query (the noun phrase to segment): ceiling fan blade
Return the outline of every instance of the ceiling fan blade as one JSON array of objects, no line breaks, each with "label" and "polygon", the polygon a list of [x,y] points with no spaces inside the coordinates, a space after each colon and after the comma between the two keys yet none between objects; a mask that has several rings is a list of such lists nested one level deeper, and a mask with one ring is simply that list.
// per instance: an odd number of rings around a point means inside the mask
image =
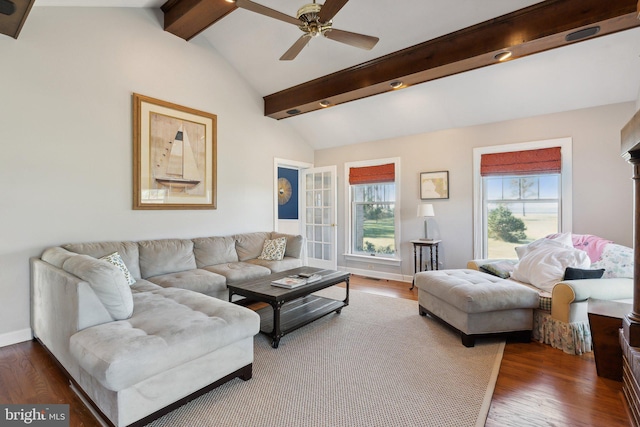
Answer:
[{"label": "ceiling fan blade", "polygon": [[302,23],[296,18],[259,4],[249,0],[236,0],[235,2],[237,7],[257,13],[263,15],[286,22],[298,26]]},{"label": "ceiling fan blade", "polygon": [[296,57],[309,42],[311,39],[311,37],[305,34],[298,39],[283,55],[280,59],[282,61],[295,59]]},{"label": "ceiling fan blade", "polygon": [[337,13],[349,0],[326,0],[321,9],[318,16],[320,22],[324,23],[330,21]]},{"label": "ceiling fan blade", "polygon": [[379,38],[371,36],[336,29],[332,29],[324,34],[325,37],[335,41],[347,44],[356,47],[367,50],[371,50],[375,46],[379,40]]}]

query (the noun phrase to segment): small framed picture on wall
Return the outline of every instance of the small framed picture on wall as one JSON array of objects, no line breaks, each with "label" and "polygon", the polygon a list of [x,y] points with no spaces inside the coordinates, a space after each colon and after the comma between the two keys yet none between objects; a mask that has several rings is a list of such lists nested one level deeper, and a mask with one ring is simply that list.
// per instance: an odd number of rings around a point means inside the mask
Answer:
[{"label": "small framed picture on wall", "polygon": [[449,171],[437,171],[435,172],[424,172],[420,173],[420,196],[421,200],[444,199],[449,199]]}]

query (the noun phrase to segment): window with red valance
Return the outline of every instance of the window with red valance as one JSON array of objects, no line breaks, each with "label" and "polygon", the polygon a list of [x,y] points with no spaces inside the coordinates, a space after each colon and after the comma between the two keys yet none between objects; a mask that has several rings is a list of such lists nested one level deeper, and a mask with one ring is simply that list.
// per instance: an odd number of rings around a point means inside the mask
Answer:
[{"label": "window with red valance", "polygon": [[568,147],[561,144],[529,149],[532,144],[521,144],[522,150],[506,149],[500,152],[490,148],[479,155],[476,172],[481,180],[481,219],[480,224],[482,236],[482,257],[495,258],[510,258],[516,255],[514,248],[528,243],[545,236],[561,231],[562,197],[563,154]]},{"label": "window with red valance", "polygon": [[399,169],[399,159],[394,158],[350,163],[345,164],[349,196],[348,204],[349,208],[349,238],[348,255],[375,257],[376,260],[393,259],[397,256],[397,236],[399,221],[396,206],[399,189],[396,173]]}]

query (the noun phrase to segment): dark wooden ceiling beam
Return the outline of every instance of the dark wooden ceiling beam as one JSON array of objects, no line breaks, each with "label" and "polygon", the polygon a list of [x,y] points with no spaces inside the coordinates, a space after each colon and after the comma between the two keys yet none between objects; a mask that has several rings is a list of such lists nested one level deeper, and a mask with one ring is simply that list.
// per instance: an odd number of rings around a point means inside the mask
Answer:
[{"label": "dark wooden ceiling beam", "polygon": [[327,100],[335,105],[394,90],[390,87],[390,82],[398,80],[409,86],[479,68],[496,63],[495,55],[506,49],[511,50],[513,59],[545,51],[580,41],[565,41],[567,35],[582,29],[599,26],[600,31],[589,39],[640,26],[636,0],[547,0],[529,7],[385,56],[299,85],[264,97],[265,115],[277,119],[281,119],[320,109],[320,101]]},{"label": "dark wooden ceiling beam", "polygon": [[190,40],[204,30],[236,9],[235,3],[230,3],[223,0],[168,0],[161,8],[164,14],[164,29],[169,32],[178,36],[186,40]]}]

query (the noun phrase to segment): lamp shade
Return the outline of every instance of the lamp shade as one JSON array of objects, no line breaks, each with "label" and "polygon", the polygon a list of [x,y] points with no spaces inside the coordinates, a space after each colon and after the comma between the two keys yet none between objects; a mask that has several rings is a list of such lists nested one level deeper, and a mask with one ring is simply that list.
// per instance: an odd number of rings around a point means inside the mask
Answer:
[{"label": "lamp shade", "polygon": [[420,217],[433,217],[435,216],[434,209],[432,204],[420,204],[418,205],[417,216]]}]

